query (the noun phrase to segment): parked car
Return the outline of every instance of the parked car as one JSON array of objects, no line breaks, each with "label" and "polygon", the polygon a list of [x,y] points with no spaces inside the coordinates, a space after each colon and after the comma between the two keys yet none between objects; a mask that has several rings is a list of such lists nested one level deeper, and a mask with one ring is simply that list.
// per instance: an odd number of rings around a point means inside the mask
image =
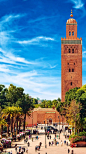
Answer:
[{"label": "parked car", "polygon": [[3,146],[1,142],[0,145],[0,151],[3,151]]},{"label": "parked car", "polygon": [[59,130],[51,126],[47,126],[47,129],[50,129],[54,131],[55,132],[57,132]]}]

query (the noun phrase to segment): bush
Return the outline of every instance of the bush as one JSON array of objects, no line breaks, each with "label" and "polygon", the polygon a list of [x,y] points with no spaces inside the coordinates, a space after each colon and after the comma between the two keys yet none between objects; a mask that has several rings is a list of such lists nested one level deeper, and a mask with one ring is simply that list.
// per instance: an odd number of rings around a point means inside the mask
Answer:
[{"label": "bush", "polygon": [[81,133],[80,131],[79,136],[86,136],[86,132],[84,131],[82,132]]},{"label": "bush", "polygon": [[86,136],[75,136],[77,137],[73,138],[72,143],[74,143],[78,141],[86,141]]},{"label": "bush", "polygon": [[74,143],[78,141],[86,141],[86,132],[84,131],[82,132],[80,132],[79,135],[70,135],[69,139],[71,143]]},{"label": "bush", "polygon": [[78,135],[73,135],[75,134],[69,136],[69,140],[71,140],[71,138],[74,138]]}]

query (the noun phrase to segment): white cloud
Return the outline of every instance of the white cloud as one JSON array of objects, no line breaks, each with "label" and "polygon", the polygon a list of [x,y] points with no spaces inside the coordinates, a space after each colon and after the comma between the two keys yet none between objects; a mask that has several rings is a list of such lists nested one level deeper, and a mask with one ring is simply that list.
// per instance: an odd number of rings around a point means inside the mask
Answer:
[{"label": "white cloud", "polygon": [[12,35],[11,36],[8,32],[4,31],[1,31],[0,34],[0,40],[1,46],[5,45],[9,42],[8,41],[10,42],[14,39]]},{"label": "white cloud", "polygon": [[83,51],[82,55],[85,59],[86,57],[86,51]]},{"label": "white cloud", "polygon": [[51,69],[56,67],[58,65],[51,66],[50,64],[50,67]]},{"label": "white cloud", "polygon": [[81,0],[68,0],[69,3],[70,1],[74,4],[73,8],[78,9],[79,9],[83,12],[81,12],[81,17],[79,14],[79,21],[80,19],[80,18],[84,18],[86,15],[86,10],[84,2]]},{"label": "white cloud", "polygon": [[19,87],[23,87],[25,89],[25,93],[29,93],[32,97],[37,97],[37,96],[41,98],[39,99],[52,99],[52,100],[56,98],[60,97],[60,91],[59,93],[60,87],[60,78],[54,77],[48,77],[47,75],[47,78],[44,74],[40,74],[40,71],[39,73],[35,70],[24,72],[24,69],[22,73],[21,71],[22,71],[21,67],[19,71],[18,70],[14,71],[14,69],[10,68],[10,65],[4,65],[6,64],[2,65],[1,63],[0,68],[0,81],[1,83],[6,85],[7,86],[11,83]]},{"label": "white cloud", "polygon": [[[13,42],[16,44],[17,43],[19,43],[16,47],[20,47],[20,44],[22,45],[25,44],[34,44],[43,45],[43,43],[46,44],[46,42],[51,41],[55,41],[55,39],[51,37],[41,36],[36,37],[31,39],[19,41],[15,41],[17,40],[13,34],[14,30],[11,30],[14,28],[13,24],[13,20],[17,19],[21,17],[21,15],[7,15],[0,19],[0,32],[1,30],[0,37],[0,63],[1,61],[0,68],[0,81],[1,83],[6,85],[7,86],[11,83],[17,86],[22,87],[24,88],[26,93],[28,93],[33,97],[37,96],[41,98],[42,99],[51,99],[58,98],[58,89],[60,89],[60,79],[53,77],[49,77],[44,73],[40,70],[39,72],[35,70],[35,65],[41,67],[41,69],[44,67],[49,67],[53,68],[57,67],[55,65],[53,66],[49,65],[49,63],[44,60],[42,61],[43,58],[39,60],[31,61],[29,61],[25,58],[19,55],[18,50],[17,51],[15,50]],[[34,66],[34,70],[31,65],[31,67],[29,67],[29,63],[30,64]],[[6,63],[6,65],[4,64],[3,66],[3,63]],[[19,48],[19,49],[20,51],[21,49]],[[11,45],[12,44],[12,47]],[[22,49],[22,46],[21,47]],[[47,73],[47,70],[46,71]]]},{"label": "white cloud", "polygon": [[34,70],[29,72],[19,73],[18,75],[19,79],[21,77],[22,78],[26,78],[36,76],[38,75],[36,71]]},{"label": "white cloud", "polygon": [[79,9],[81,9],[84,5],[85,4],[81,1],[83,0],[71,0],[74,4],[74,8]]},{"label": "white cloud", "polygon": [[42,36],[40,36],[29,40],[17,41],[18,43],[24,45],[22,44],[27,44],[30,45],[28,44],[32,45],[31,44],[35,45],[40,43],[42,41],[54,41],[54,38]]},{"label": "white cloud", "polygon": [[[25,58],[20,57],[16,55],[16,56],[10,52],[6,51],[1,48],[0,47],[0,52],[4,54],[2,55],[0,55],[0,62],[10,63],[11,64],[15,64],[20,65],[22,63],[27,64],[32,64],[33,65],[38,63],[36,62],[30,62],[26,60],[25,59]],[[20,64],[19,64],[19,63],[20,63]]]},{"label": "white cloud", "polygon": [[83,51],[83,55],[84,53],[85,55],[86,51]]},{"label": "white cloud", "polygon": [[26,15],[24,14],[15,14],[17,15],[13,14],[9,14],[11,15],[6,15],[2,17],[0,21],[0,25],[5,23],[12,22],[10,21],[17,19],[15,18],[20,18]]},{"label": "white cloud", "polygon": [[10,71],[5,64],[1,64],[3,65],[0,64],[0,73],[1,72],[7,73],[5,72],[10,72]]}]

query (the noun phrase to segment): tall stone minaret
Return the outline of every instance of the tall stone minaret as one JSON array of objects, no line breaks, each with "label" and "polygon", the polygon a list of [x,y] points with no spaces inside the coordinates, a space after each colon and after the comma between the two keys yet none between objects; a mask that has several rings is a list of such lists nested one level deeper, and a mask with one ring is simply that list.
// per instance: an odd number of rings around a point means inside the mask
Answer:
[{"label": "tall stone minaret", "polygon": [[72,9],[71,12],[71,18],[67,20],[66,25],[66,38],[61,38],[61,101],[64,102],[65,100],[65,93],[70,89],[77,87],[81,87],[82,85],[82,38],[77,38],[77,23],[75,19],[73,19]]}]

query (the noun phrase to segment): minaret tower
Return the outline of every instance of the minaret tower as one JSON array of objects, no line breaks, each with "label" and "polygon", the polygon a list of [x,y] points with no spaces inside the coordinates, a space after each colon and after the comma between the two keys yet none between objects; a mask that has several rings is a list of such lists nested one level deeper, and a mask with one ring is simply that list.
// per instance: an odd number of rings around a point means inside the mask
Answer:
[{"label": "minaret tower", "polygon": [[77,87],[81,87],[82,85],[82,38],[77,38],[77,23],[75,19],[73,19],[73,14],[71,9],[71,18],[67,20],[66,25],[66,38],[61,38],[61,101],[64,102],[65,100],[65,93],[70,89]]}]

